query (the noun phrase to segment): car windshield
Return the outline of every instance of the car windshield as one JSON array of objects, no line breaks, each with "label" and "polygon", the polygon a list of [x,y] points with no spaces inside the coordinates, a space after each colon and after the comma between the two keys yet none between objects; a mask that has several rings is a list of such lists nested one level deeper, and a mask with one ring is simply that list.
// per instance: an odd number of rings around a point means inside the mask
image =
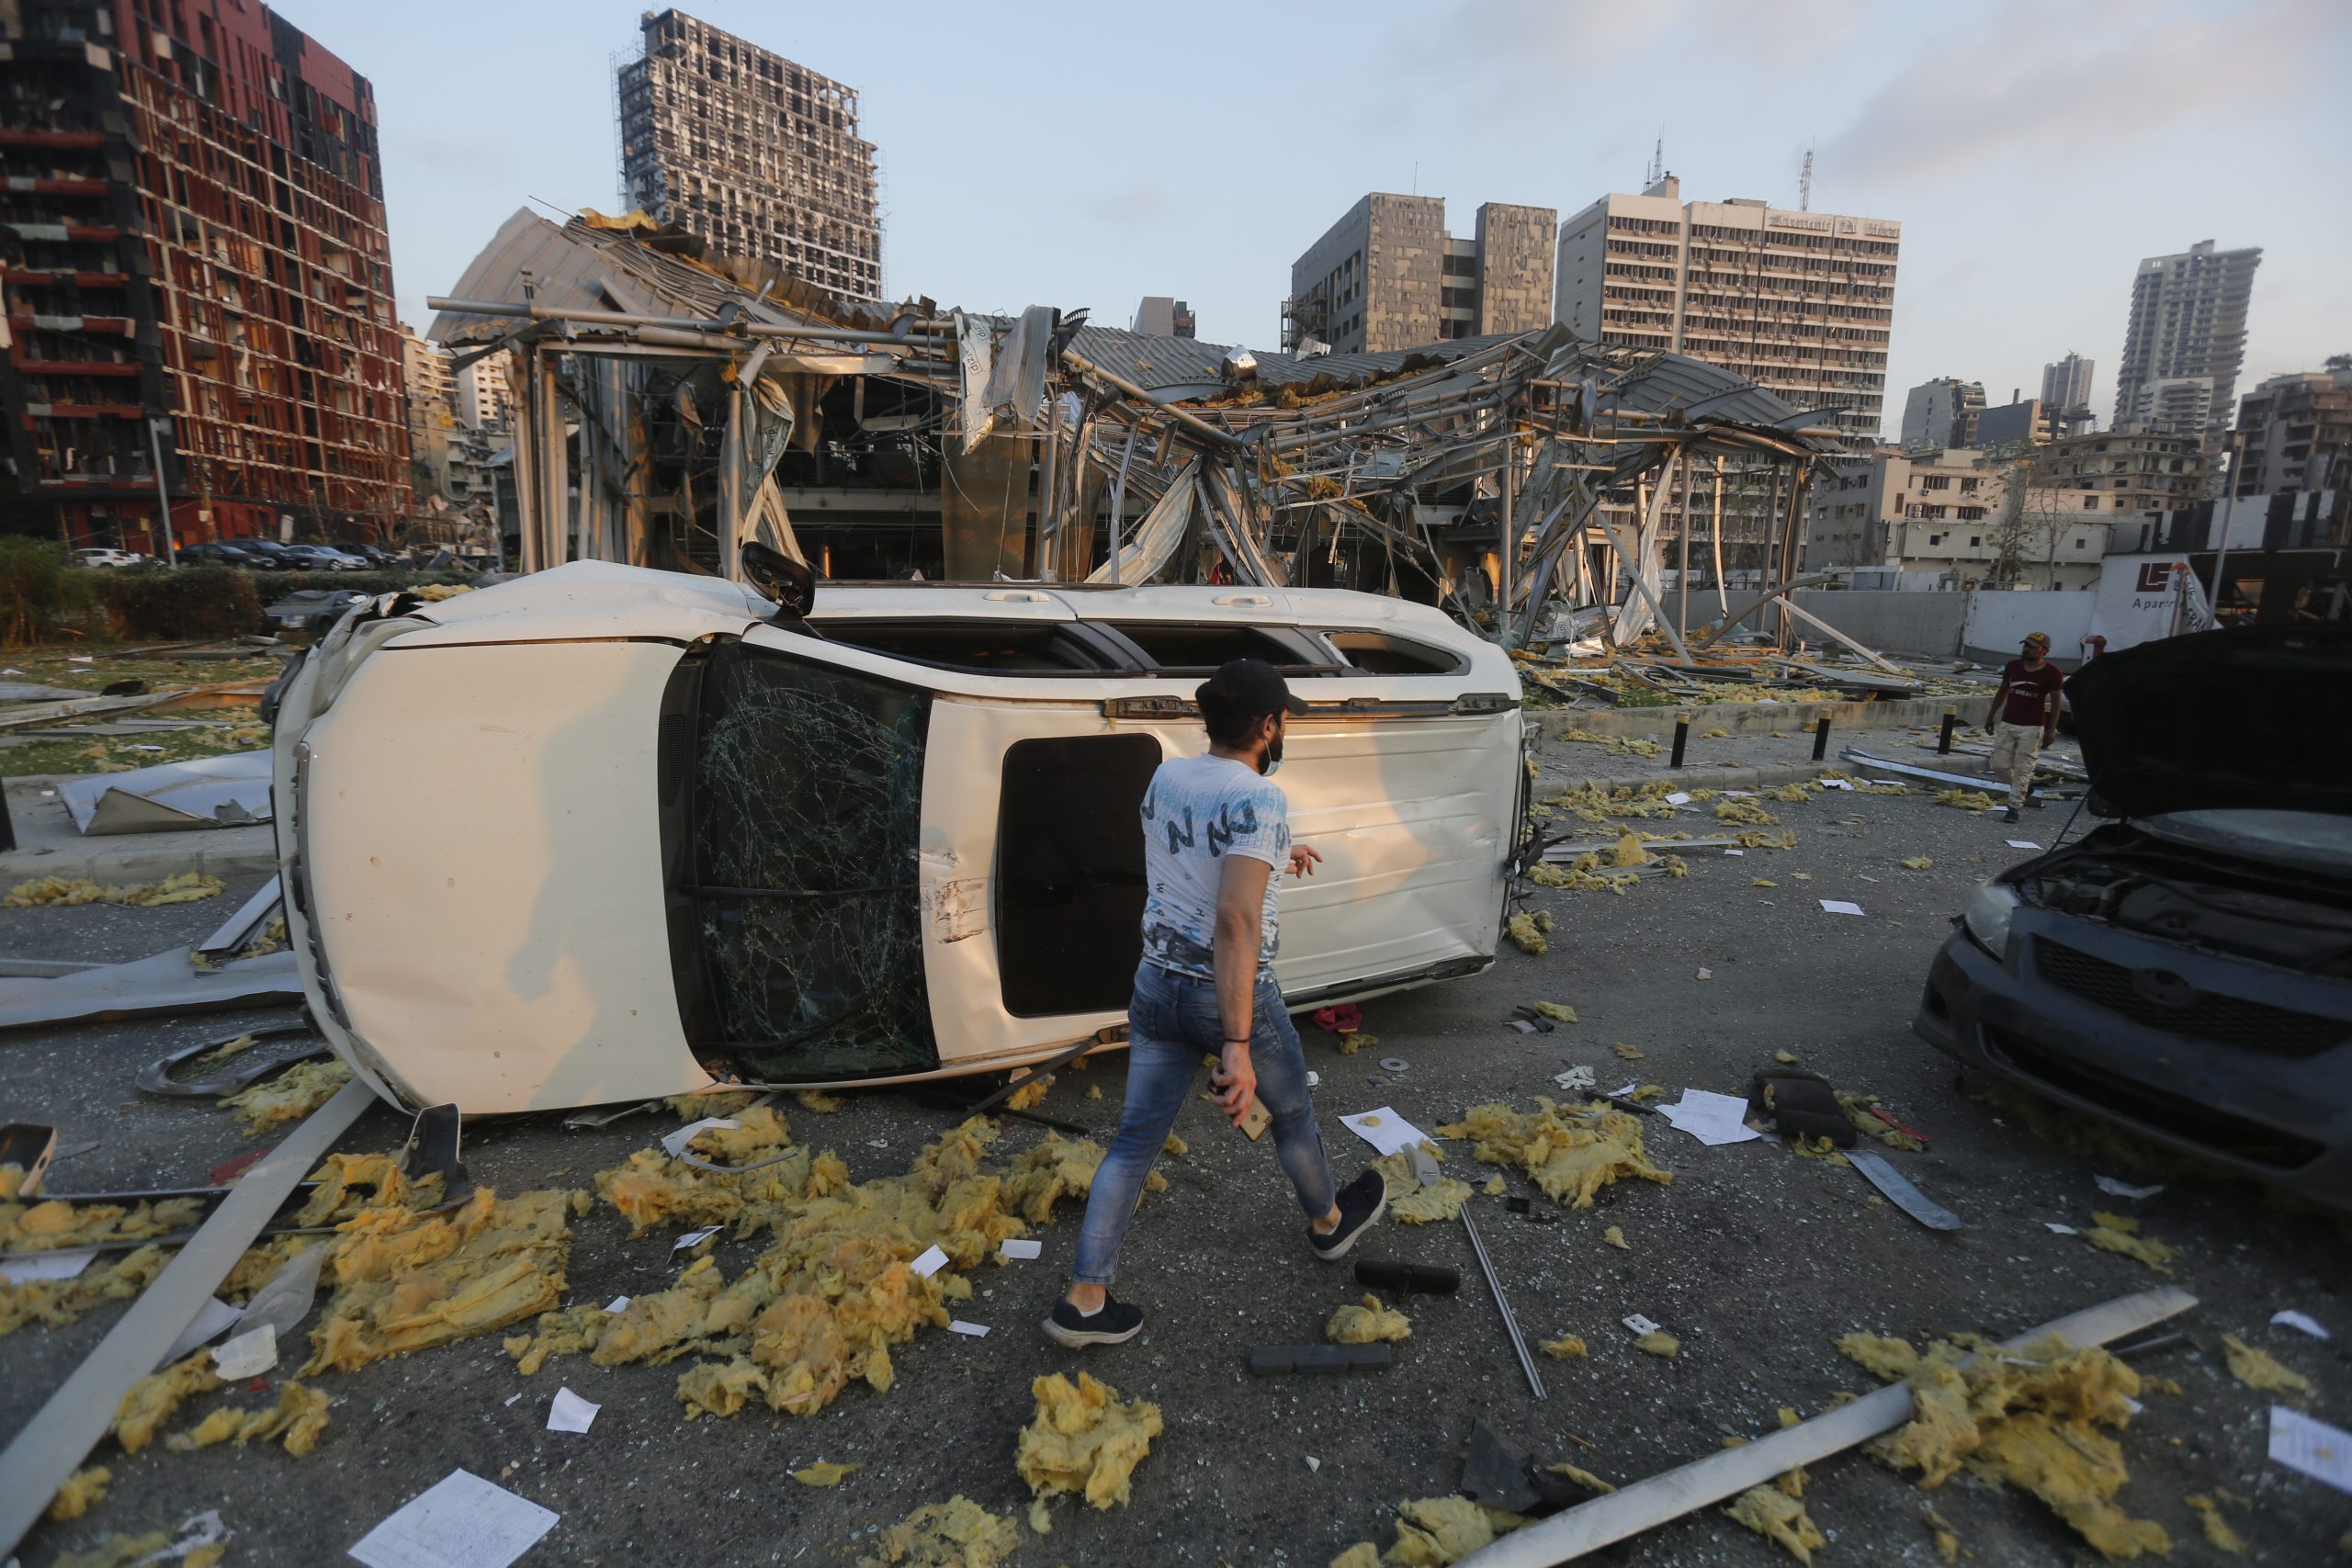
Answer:
[{"label": "car windshield", "polygon": [[690,885],[703,977],[720,1038],[694,1042],[706,1061],[723,1055],[746,1077],[766,1081],[812,1080],[923,1071],[938,1065],[923,982],[917,853],[930,695],[730,641],[713,650],[703,676],[692,777]]}]

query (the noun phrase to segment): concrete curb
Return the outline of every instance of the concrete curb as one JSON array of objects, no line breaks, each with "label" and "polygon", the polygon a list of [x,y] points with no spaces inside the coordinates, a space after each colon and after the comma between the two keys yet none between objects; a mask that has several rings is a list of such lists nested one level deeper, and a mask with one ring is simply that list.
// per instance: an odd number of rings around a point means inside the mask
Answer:
[{"label": "concrete curb", "polygon": [[274,873],[277,865],[274,827],[266,823],[144,834],[80,835],[61,798],[42,791],[55,788],[54,779],[27,778],[6,780],[7,805],[18,848],[0,856],[0,887],[39,877],[85,878],[112,885],[141,883],[196,870],[226,879]]},{"label": "concrete curb", "polygon": [[1626,788],[1637,789],[1656,782],[1679,790],[1757,789],[1811,780],[1831,771],[1852,772],[1851,768],[1835,761],[1807,761],[1745,766],[1699,765],[1678,770],[1661,769],[1646,773],[1605,775],[1556,768],[1544,768],[1545,778],[1560,777],[1572,788],[1589,782],[1606,791]]},{"label": "concrete curb", "polygon": [[1963,725],[1982,726],[1994,694],[1989,691],[1979,696],[1760,704],[1718,704],[1687,707],[1537,709],[1529,714],[1547,739],[1555,739],[1571,729],[1614,737],[1670,737],[1679,716],[1690,717],[1694,737],[1713,728],[1733,735],[1810,732],[1821,717],[1829,717],[1834,732],[1938,727],[1948,708],[1957,712]]}]

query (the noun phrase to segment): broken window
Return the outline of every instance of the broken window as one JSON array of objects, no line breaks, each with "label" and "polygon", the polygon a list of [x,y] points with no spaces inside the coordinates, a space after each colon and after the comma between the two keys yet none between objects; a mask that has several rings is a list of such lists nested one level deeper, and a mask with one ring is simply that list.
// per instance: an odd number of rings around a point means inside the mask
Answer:
[{"label": "broken window", "polygon": [[1120,668],[1116,656],[1091,643],[1085,629],[1054,623],[1026,624],[1004,620],[965,623],[937,620],[905,622],[830,619],[814,622],[828,639],[923,664],[978,672],[1036,674],[1103,672]]},{"label": "broken window", "polygon": [[1206,677],[1228,660],[1249,657],[1265,661],[1288,673],[1328,673],[1335,671],[1308,638],[1281,630],[1232,623],[1226,624],[1130,622],[1116,624],[1115,630],[1141,650],[1153,672],[1166,674],[1198,673]]},{"label": "broken window", "polygon": [[1139,806],[1162,756],[1159,739],[1148,734],[1026,739],[1008,747],[1002,769],[998,839],[998,946],[1001,996],[1007,1011],[1020,1018],[1125,1009],[1141,952],[1141,922],[1147,890]]},{"label": "broken window", "polygon": [[785,1082],[921,1072],[939,1066],[923,982],[917,855],[930,694],[730,641],[714,649],[703,672],[693,781],[691,886],[704,996],[718,1038],[694,1042],[707,1066],[721,1058],[750,1080]]}]

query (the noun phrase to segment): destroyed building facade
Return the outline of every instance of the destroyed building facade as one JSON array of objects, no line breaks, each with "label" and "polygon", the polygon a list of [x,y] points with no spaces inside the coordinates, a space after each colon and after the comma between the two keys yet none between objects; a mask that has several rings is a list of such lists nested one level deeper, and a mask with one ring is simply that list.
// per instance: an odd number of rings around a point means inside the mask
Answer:
[{"label": "destroyed building facade", "polygon": [[5,292],[8,352],[0,365],[0,401],[9,409],[8,454],[24,494],[57,504],[69,540],[164,555],[156,461],[179,540],[277,535],[280,513],[359,529],[388,525],[411,503],[401,333],[395,321],[373,93],[367,79],[265,6],[225,0],[37,1],[0,8],[7,62],[0,122],[10,179],[0,197],[0,292]]},{"label": "destroyed building facade", "polygon": [[2114,424],[2138,423],[2163,434],[2196,436],[2209,453],[2221,447],[2235,408],[2235,380],[2244,358],[2252,283],[2263,254],[2258,246],[2219,252],[2213,240],[2204,240],[2177,254],[2144,258],[2136,269],[2119,371]]},{"label": "destroyed building facade", "polygon": [[1443,340],[1539,330],[1546,324],[1551,285],[1553,209],[1488,202],[1477,209],[1476,236],[1463,239],[1446,230],[1444,199],[1374,192],[1361,199],[1293,265],[1290,294],[1283,304],[1283,346],[1301,350],[1317,344],[1339,353],[1385,352]]},{"label": "destroyed building facade", "polygon": [[857,91],[673,8],[643,15],[640,53],[618,69],[616,84],[624,202],[662,222],[684,225],[730,253],[764,262],[851,300],[870,300],[880,296],[880,225],[876,202],[874,144],[860,138]]}]

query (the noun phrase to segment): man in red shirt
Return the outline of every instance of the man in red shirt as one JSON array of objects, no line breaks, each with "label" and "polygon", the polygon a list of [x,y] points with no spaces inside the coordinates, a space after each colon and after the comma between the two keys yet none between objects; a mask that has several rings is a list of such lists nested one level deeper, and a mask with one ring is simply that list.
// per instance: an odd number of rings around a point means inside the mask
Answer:
[{"label": "man in red shirt", "polygon": [[2038,631],[2022,639],[2021,658],[2007,662],[1988,713],[1987,732],[1993,735],[1990,772],[2008,780],[2008,805],[2003,820],[2017,823],[2041,749],[2053,740],[2064,675],[2046,657],[2052,639]]}]

